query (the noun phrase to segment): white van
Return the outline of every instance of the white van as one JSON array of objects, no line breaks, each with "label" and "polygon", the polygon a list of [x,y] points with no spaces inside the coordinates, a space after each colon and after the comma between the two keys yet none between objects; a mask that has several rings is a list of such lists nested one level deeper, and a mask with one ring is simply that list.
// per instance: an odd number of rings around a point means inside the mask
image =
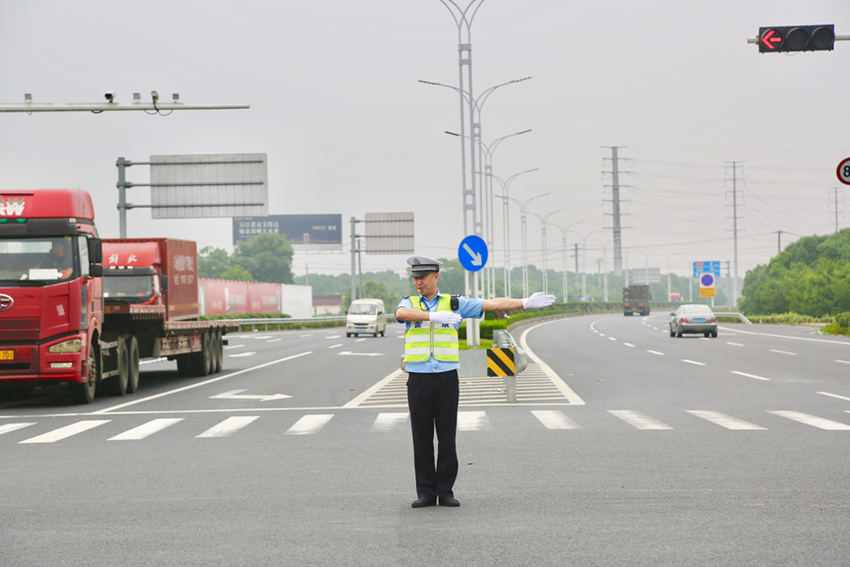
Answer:
[{"label": "white van", "polygon": [[347,313],[346,328],[346,337],[356,336],[362,334],[372,334],[376,337],[380,336],[385,336],[386,324],[386,314],[383,301],[380,299],[357,299],[352,302]]}]

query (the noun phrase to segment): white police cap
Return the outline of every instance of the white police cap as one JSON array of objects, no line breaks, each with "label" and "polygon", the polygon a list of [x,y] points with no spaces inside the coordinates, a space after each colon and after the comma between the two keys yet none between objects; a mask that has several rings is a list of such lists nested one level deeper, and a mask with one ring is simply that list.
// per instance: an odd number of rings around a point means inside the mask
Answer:
[{"label": "white police cap", "polygon": [[407,263],[411,266],[411,277],[420,277],[432,272],[439,272],[439,268],[442,263],[434,259],[422,256],[412,256],[407,259]]}]

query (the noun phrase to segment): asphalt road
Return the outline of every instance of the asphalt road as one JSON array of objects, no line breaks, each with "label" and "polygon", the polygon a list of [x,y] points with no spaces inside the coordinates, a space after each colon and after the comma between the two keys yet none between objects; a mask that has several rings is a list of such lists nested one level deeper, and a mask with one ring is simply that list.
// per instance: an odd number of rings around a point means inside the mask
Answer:
[{"label": "asphalt road", "polygon": [[501,402],[491,383],[464,380],[458,439],[461,468],[455,491],[462,507],[416,509],[410,436],[399,365],[401,325],[388,326],[387,338],[347,339],[339,329],[230,335],[224,373],[207,378],[182,379],[169,361],[144,364],[139,392],[129,397],[99,397],[89,406],[72,406],[59,386],[26,401],[0,404],[0,566],[328,565],[530,565],[633,566],[850,565],[850,341],[795,327],[724,325],[715,340],[692,336],[669,338],[665,315],[630,317],[607,315],[552,322],[518,332],[538,359],[529,369],[541,383],[519,376],[517,404]]}]

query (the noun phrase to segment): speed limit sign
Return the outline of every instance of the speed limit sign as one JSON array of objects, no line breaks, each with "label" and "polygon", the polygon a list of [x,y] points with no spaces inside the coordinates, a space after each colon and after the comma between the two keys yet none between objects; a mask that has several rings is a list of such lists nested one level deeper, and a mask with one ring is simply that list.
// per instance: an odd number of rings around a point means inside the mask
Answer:
[{"label": "speed limit sign", "polygon": [[846,158],[838,165],[837,172],[837,176],[840,182],[847,185],[850,185],[850,158]]}]

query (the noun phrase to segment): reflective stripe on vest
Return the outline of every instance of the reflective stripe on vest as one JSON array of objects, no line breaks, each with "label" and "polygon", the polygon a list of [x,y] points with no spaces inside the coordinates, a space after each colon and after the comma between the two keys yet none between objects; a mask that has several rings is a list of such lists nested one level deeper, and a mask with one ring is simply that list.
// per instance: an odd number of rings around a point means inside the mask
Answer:
[{"label": "reflective stripe on vest", "polygon": [[[434,327],[433,323],[429,321],[426,327],[424,324],[419,328],[414,327],[416,323],[412,323],[405,335],[405,346],[404,363],[429,361],[432,354],[436,360],[447,362],[459,362],[458,345],[458,336],[457,329],[452,325]],[[442,295],[438,299],[436,311],[451,311],[451,297]],[[411,305],[423,311],[428,311],[421,299],[414,300],[411,296]]]}]

